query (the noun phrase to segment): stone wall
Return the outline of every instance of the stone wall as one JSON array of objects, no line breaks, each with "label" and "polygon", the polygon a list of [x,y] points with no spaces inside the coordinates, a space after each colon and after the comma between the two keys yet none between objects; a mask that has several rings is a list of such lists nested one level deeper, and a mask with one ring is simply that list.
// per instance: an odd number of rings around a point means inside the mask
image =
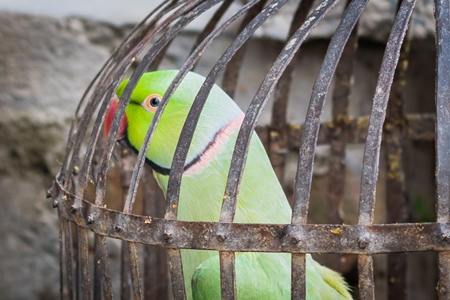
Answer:
[{"label": "stone wall", "polygon": [[[84,90],[109,55],[108,47],[97,45],[90,41],[87,33],[80,27],[81,21],[70,19],[56,19],[16,14],[2,13],[0,15],[0,91],[0,138],[1,142],[0,153],[0,288],[2,299],[58,299],[59,281],[59,251],[57,215],[49,200],[45,198],[45,191],[50,185],[53,177],[58,171],[65,148],[71,117]],[[100,31],[106,27],[96,25]]]}]

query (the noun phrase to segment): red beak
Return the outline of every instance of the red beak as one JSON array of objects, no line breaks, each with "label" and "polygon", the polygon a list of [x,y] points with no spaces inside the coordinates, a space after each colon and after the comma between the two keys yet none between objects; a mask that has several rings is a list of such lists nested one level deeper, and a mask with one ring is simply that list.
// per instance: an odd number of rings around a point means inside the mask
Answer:
[{"label": "red beak", "polygon": [[[115,96],[113,100],[111,102],[106,114],[106,117],[104,127],[104,134],[105,138],[107,138],[117,109],[119,105],[119,100],[117,96]],[[126,134],[127,123],[127,119],[125,115],[124,115],[121,121],[117,135],[116,140],[120,140],[124,138]]]}]

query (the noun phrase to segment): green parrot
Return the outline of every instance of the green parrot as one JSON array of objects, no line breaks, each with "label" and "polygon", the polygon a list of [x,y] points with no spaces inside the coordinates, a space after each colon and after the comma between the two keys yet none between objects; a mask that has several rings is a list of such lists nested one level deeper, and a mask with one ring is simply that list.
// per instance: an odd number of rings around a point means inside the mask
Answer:
[{"label": "green parrot", "polygon": [[[178,213],[178,220],[193,221],[218,222],[230,163],[237,136],[244,114],[232,99],[218,86],[213,86],[199,119],[186,160],[181,185]],[[273,170],[263,145],[257,135],[253,134],[239,192],[234,222],[239,223],[263,223],[288,224],[291,220],[291,208]],[[181,131],[195,97],[205,79],[200,75],[190,72],[185,77],[170,99],[158,123],[148,151],[146,155],[146,162],[152,167],[154,175],[163,192],[167,191],[168,179],[173,157]],[[290,299],[291,267],[291,255],[287,253],[252,253],[236,253],[236,282],[238,299]],[[178,70],[163,70],[143,74],[132,94],[116,138],[138,153],[147,131],[162,97],[177,74]],[[219,256],[217,251],[213,251],[182,249],[181,252],[187,299],[220,299],[220,281]],[[348,286],[340,274],[320,265],[307,254],[306,263],[306,277],[307,299],[351,299]],[[109,107],[105,121],[105,135],[109,131],[118,103],[116,98]],[[118,86],[116,94],[120,98],[128,82],[128,78]]]}]

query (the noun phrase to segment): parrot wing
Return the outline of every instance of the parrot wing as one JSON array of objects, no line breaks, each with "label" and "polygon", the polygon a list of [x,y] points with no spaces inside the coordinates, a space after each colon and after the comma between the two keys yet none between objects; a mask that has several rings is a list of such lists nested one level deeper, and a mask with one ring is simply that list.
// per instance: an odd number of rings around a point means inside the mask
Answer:
[{"label": "parrot wing", "polygon": [[[290,299],[290,286],[291,278],[290,274],[291,260],[291,255],[283,253],[236,253],[236,274],[237,298],[245,300],[278,299]],[[352,299],[347,285],[343,279],[338,273],[324,267],[314,261],[310,255],[307,255],[306,264],[307,288],[307,300],[339,300]],[[192,295],[194,300],[213,299],[220,299],[220,273],[219,256],[216,255],[206,260],[196,269],[192,278]]]}]

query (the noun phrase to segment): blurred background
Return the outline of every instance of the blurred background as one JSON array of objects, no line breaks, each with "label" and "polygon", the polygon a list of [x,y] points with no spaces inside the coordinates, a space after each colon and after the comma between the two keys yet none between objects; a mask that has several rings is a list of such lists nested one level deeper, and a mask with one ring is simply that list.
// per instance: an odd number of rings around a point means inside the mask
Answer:
[{"label": "blurred background", "polygon": [[[71,119],[84,90],[132,27],[162,1],[112,1],[0,0],[0,257],[0,290],[2,299],[57,299],[59,294],[58,221],[56,212],[44,194],[58,170],[64,151]],[[397,6],[397,1],[391,0],[370,1],[361,19],[359,30],[359,47],[354,67],[355,73],[350,110],[351,116],[363,116],[370,113],[372,98],[383,53]],[[435,55],[433,1],[418,1],[410,28],[411,50],[404,96],[406,100],[405,112],[409,114],[434,112],[434,83]],[[265,74],[278,54],[286,38],[296,1],[291,1],[259,30],[249,45],[235,98],[244,110]],[[294,124],[302,124],[312,87],[330,39],[346,5],[342,0],[312,33],[295,61],[295,83],[290,91],[291,101],[287,119]],[[407,215],[409,221],[424,222],[434,220],[434,142],[432,136],[428,141],[410,142],[405,150],[406,190],[409,208]],[[410,265],[408,273],[409,299],[434,299],[436,280],[434,253],[407,254]],[[346,158],[347,168],[344,202],[340,215],[346,223],[355,224],[358,205],[363,145],[348,145]],[[328,146],[321,146],[317,152],[310,212],[310,223],[326,223],[326,196],[328,185]],[[186,58],[199,32],[214,12],[209,11],[189,25],[170,47],[161,68],[179,68]],[[233,34],[225,34],[215,42],[201,60],[197,71],[205,76],[216,60],[233,38]],[[386,299],[386,259],[382,254],[376,257],[377,299]],[[385,223],[385,173],[382,166],[377,194],[376,223]],[[286,191],[290,191],[295,173],[295,153],[285,175]],[[260,125],[269,124],[271,102],[260,120]],[[330,119],[330,101],[328,101],[322,122]],[[120,244],[110,246],[113,255],[119,256]],[[242,2],[236,0],[230,11],[242,7]],[[345,271],[351,280],[354,264]]]}]

